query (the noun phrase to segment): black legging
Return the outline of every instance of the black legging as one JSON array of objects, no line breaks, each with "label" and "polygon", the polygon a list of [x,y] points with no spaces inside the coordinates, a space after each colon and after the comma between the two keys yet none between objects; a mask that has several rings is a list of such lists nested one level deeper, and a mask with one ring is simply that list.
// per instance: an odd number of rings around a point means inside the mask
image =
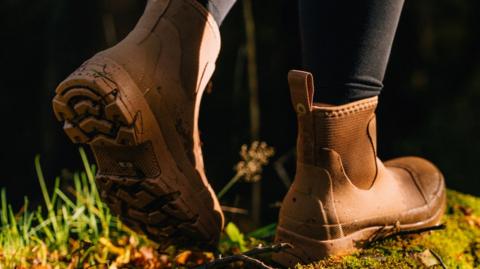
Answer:
[{"label": "black legging", "polygon": [[[383,80],[404,0],[337,0],[333,1],[319,0],[299,0],[300,33],[301,31],[304,69],[313,73],[316,86],[315,101],[338,105],[378,95],[383,87]],[[199,0],[208,8],[220,25],[221,23],[236,0]]]}]

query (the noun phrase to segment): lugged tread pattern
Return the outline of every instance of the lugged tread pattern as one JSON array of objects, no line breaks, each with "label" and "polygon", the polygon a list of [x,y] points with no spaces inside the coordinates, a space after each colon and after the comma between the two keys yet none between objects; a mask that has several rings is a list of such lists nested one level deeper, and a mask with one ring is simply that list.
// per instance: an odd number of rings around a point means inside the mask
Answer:
[{"label": "lugged tread pattern", "polygon": [[182,197],[181,193],[167,184],[176,180],[173,175],[164,175],[161,170],[151,142],[142,140],[142,125],[140,112],[133,113],[125,103],[116,85],[106,72],[114,68],[86,62],[57,89],[57,94],[52,101],[55,114],[58,120],[63,122],[65,132],[73,142],[89,144],[94,152],[98,165],[97,184],[102,198],[113,212],[128,226],[134,230],[146,234],[149,238],[166,246],[172,243],[185,246],[194,244],[199,241],[209,244],[215,243],[216,238],[211,238],[211,231],[201,223],[198,215],[194,214]]},{"label": "lugged tread pattern", "polygon": [[[131,145],[135,145],[139,143],[139,133],[136,129],[135,119],[129,115],[122,100],[116,94],[113,100],[103,97],[98,93],[88,88],[70,88],[55,96],[53,102],[54,111],[58,119],[63,122],[65,131],[72,141],[76,143],[86,143],[103,145],[108,144]],[[101,140],[95,139],[101,136]]]},{"label": "lugged tread pattern", "polygon": [[116,177],[112,177],[100,175],[97,179],[102,198],[115,214],[119,215],[122,221],[133,229],[145,234],[151,239],[164,244],[176,243],[182,245],[188,245],[192,244],[192,239],[200,240],[204,241],[208,234],[199,230],[200,225],[196,225],[198,219],[198,215],[193,214],[182,199],[181,194],[177,191],[172,192],[167,188],[159,192],[159,184],[153,183],[156,181],[166,181],[160,178],[148,181],[142,180],[121,180]]}]

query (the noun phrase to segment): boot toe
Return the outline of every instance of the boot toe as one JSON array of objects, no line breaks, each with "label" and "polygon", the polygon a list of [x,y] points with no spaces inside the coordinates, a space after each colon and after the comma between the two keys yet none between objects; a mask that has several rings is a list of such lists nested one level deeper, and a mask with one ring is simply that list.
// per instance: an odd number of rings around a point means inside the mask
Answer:
[{"label": "boot toe", "polygon": [[437,167],[429,161],[422,158],[416,157],[402,157],[385,162],[385,166],[398,168],[406,170],[412,177],[422,195],[427,203],[430,204],[436,200],[441,197],[444,192],[445,187],[443,175]]}]

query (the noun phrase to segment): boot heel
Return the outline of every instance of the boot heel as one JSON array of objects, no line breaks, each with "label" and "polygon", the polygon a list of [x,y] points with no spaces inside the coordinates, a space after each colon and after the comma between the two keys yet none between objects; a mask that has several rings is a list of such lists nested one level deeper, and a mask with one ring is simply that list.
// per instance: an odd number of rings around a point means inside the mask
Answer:
[{"label": "boot heel", "polygon": [[283,251],[279,253],[274,253],[272,259],[277,263],[287,267],[293,268],[298,264],[307,264],[316,262],[320,259],[332,255],[346,255],[356,251],[357,249],[356,236],[364,237],[363,233],[372,233],[379,228],[374,228],[362,231],[362,236],[354,234],[337,239],[329,240],[316,240],[298,234],[292,231],[279,227],[278,226],[275,242],[283,242],[292,244],[294,248]]},{"label": "boot heel", "polygon": [[113,63],[98,62],[91,60],[82,65],[59,86],[56,91],[56,95],[52,101],[55,114],[58,120],[64,124],[64,130],[71,140],[75,143],[87,143],[93,145],[121,145],[130,146],[137,145],[142,142],[140,138],[140,132],[141,120],[139,110],[135,111],[127,101],[126,97],[124,92],[120,92],[120,88],[113,78],[116,74],[120,73],[120,67]]}]

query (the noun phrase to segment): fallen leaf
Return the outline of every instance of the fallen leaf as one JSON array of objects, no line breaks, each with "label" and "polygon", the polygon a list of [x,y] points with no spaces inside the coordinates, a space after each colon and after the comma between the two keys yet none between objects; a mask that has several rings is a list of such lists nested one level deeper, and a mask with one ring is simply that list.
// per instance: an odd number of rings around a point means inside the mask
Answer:
[{"label": "fallen leaf", "polygon": [[428,268],[433,266],[436,265],[440,264],[440,262],[438,260],[429,249],[426,249],[426,250],[416,255],[419,258],[420,262]]},{"label": "fallen leaf", "polygon": [[188,250],[180,253],[175,257],[175,262],[180,265],[186,265],[188,260],[192,254],[192,252]]}]

